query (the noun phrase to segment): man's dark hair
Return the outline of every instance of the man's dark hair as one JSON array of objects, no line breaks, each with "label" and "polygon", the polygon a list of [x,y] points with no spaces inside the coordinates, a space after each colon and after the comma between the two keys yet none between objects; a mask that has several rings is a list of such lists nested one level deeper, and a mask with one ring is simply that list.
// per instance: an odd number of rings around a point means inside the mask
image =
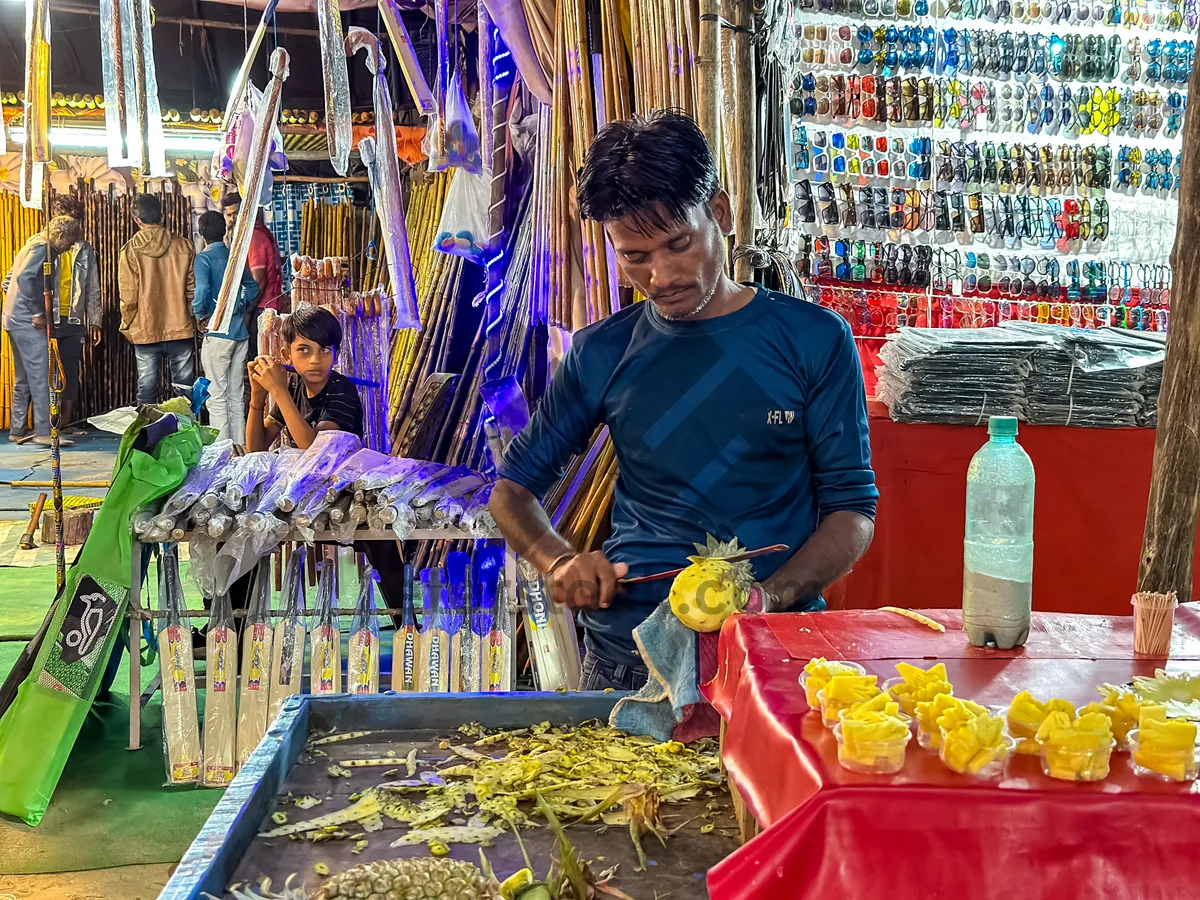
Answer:
[{"label": "man's dark hair", "polygon": [[210,244],[219,242],[223,240],[226,232],[225,218],[218,212],[210,210],[205,212],[200,216],[198,225],[201,236]]},{"label": "man's dark hair", "polygon": [[709,202],[721,188],[715,160],[703,134],[692,119],[677,110],[658,110],[646,116],[612,123],[601,129],[588,152],[580,175],[577,194],[581,218],[603,222],[629,217],[637,230],[644,233],[666,230],[686,219],[695,207]]},{"label": "man's dark hair", "polygon": [[299,337],[313,342],[322,347],[331,347],[335,354],[338,352],[343,335],[341,326],[336,317],[328,310],[323,307],[304,306],[282,320],[281,335],[285,343],[289,345]]},{"label": "man's dark hair", "polygon": [[220,204],[222,209],[241,204],[242,200],[240,193],[236,191],[223,195]]},{"label": "man's dark hair", "polygon": [[137,197],[137,219],[144,224],[156,225],[161,223],[162,213],[161,202],[156,195],[143,193]]},{"label": "man's dark hair", "polygon": [[85,211],[83,201],[78,197],[74,195],[60,195],[55,198],[53,208],[55,216],[67,216],[82,222],[85,217]]}]

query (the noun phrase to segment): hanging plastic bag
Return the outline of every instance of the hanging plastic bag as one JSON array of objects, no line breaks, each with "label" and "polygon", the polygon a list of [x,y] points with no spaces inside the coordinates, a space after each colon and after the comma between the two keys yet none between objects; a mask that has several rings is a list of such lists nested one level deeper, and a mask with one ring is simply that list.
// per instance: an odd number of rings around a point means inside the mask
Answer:
[{"label": "hanging plastic bag", "polygon": [[334,694],[341,693],[341,640],[335,611],[338,603],[337,557],[318,562],[318,583],[313,625],[310,638],[310,692],[314,695]]},{"label": "hanging plastic bag", "polygon": [[[213,787],[225,787],[233,778],[237,767],[236,744],[237,722],[236,697],[238,663],[237,648],[238,640],[230,601],[227,593],[222,592],[213,599],[206,638],[207,683],[205,705],[203,759],[203,784]],[[192,570],[196,570],[195,541],[192,545]]]},{"label": "hanging plastic bag", "polygon": [[375,586],[379,576],[369,565],[359,569],[359,592],[352,623],[347,664],[347,692],[353,694],[370,694],[379,693],[379,649],[380,645],[378,620],[375,610]]},{"label": "hanging plastic bag", "polygon": [[[443,121],[433,118],[423,148],[429,158],[429,171],[441,171],[450,167],[456,167],[475,174],[482,173],[483,164],[479,140],[474,120],[467,101],[460,76],[456,69],[447,88],[447,102]],[[434,129],[444,128],[444,136],[439,150]]]},{"label": "hanging plastic bag", "polygon": [[274,630],[268,716],[268,722],[273,722],[286,699],[300,692],[304,663],[305,626],[301,618],[301,612],[306,606],[304,567],[307,556],[307,548],[301,544],[290,556],[284,578],[282,596],[284,611]]},{"label": "hanging plastic bag", "polygon": [[270,568],[269,559],[263,559],[258,564],[251,589],[251,597],[243,637],[242,672],[237,731],[237,755],[239,768],[244,765],[267,731],[272,648]]},{"label": "hanging plastic bag", "polygon": [[168,785],[195,783],[200,780],[202,760],[193,663],[191,626],[180,616],[185,607],[178,566],[177,546],[163,550],[159,560],[158,577],[158,610],[164,614],[158,636],[158,643],[163,700],[163,747]]},{"label": "hanging plastic bag", "polygon": [[351,107],[349,80],[341,18],[337,0],[316,0],[316,10],[318,19],[325,104],[327,145],[333,167],[338,174],[343,176],[347,173],[352,140]]},{"label": "hanging plastic bag", "polygon": [[[219,173],[222,180],[233,181],[244,198],[247,190],[246,176],[255,134],[255,116],[266,95],[252,83],[248,83],[246,92],[233,126],[226,136],[224,144],[213,156],[219,155]],[[286,171],[288,163],[277,119],[270,121],[270,136],[258,205],[271,204],[273,192],[273,171]]]},{"label": "hanging plastic bag", "polygon": [[480,264],[484,263],[489,234],[488,208],[491,200],[490,175],[461,171],[453,177],[442,212],[433,246],[435,250],[459,256]]}]

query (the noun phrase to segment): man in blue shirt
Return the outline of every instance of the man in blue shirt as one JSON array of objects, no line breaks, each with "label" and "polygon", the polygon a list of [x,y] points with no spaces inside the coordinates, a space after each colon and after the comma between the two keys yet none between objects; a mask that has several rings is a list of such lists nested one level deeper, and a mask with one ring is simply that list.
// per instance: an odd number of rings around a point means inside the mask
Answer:
[{"label": "man in blue shirt", "polygon": [[[601,130],[587,156],[577,189],[581,216],[602,222],[626,279],[647,299],[577,333],[530,423],[506,452],[489,506],[508,544],[554,582],[554,599],[577,609],[586,635],[582,689],[636,689],[647,679],[631,634],[670,590],[667,581],[622,587],[617,580],[683,566],[708,534],[754,549],[782,542],[790,549],[754,559],[754,574],[767,593],[766,611],[821,609],[821,592],[850,568],[869,546],[878,494],[871,468],[867,416],[860,365],[850,330],[839,316],[815,304],[732,280],[726,271],[727,237],[733,229],[729,197],[720,186],[713,155],[694,121],[673,112],[658,112],[645,119],[613,123]],[[601,551],[578,553],[552,528],[539,500],[601,424],[607,424],[619,464],[610,537]]]},{"label": "man in blue shirt", "polygon": [[[207,404],[211,425],[219,430],[221,439],[232,439],[238,446],[245,443],[244,381],[248,356],[248,338],[247,317],[252,311],[259,287],[247,266],[242,272],[241,287],[227,332],[210,331],[204,335],[200,356],[203,373],[211,382]],[[229,248],[224,242],[226,227],[224,216],[214,211],[206,211],[199,218],[199,230],[207,246],[194,258],[195,290],[192,306],[196,320],[202,322],[213,315],[229,258]]]}]

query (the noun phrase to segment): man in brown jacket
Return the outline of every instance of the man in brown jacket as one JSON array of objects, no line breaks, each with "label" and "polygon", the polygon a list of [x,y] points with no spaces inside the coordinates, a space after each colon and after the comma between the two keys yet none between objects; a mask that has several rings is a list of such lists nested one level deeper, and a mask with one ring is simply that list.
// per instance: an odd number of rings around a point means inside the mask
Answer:
[{"label": "man in brown jacket", "polygon": [[162,359],[169,363],[172,383],[191,385],[195,377],[193,350],[194,322],[190,311],[194,292],[193,247],[190,242],[171,234],[161,223],[162,213],[160,199],[150,194],[138,196],[136,218],[140,231],[121,249],[119,271],[121,331],[134,346],[138,372],[138,404],[156,403]]}]

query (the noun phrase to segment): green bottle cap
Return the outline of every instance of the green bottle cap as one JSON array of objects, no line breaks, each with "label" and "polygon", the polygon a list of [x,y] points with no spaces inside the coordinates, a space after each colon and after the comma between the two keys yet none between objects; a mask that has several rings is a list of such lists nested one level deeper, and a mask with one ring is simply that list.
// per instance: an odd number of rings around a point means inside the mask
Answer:
[{"label": "green bottle cap", "polygon": [[988,430],[989,436],[1003,436],[1012,437],[1017,435],[1018,431],[1018,418],[1010,416],[989,416]]}]

